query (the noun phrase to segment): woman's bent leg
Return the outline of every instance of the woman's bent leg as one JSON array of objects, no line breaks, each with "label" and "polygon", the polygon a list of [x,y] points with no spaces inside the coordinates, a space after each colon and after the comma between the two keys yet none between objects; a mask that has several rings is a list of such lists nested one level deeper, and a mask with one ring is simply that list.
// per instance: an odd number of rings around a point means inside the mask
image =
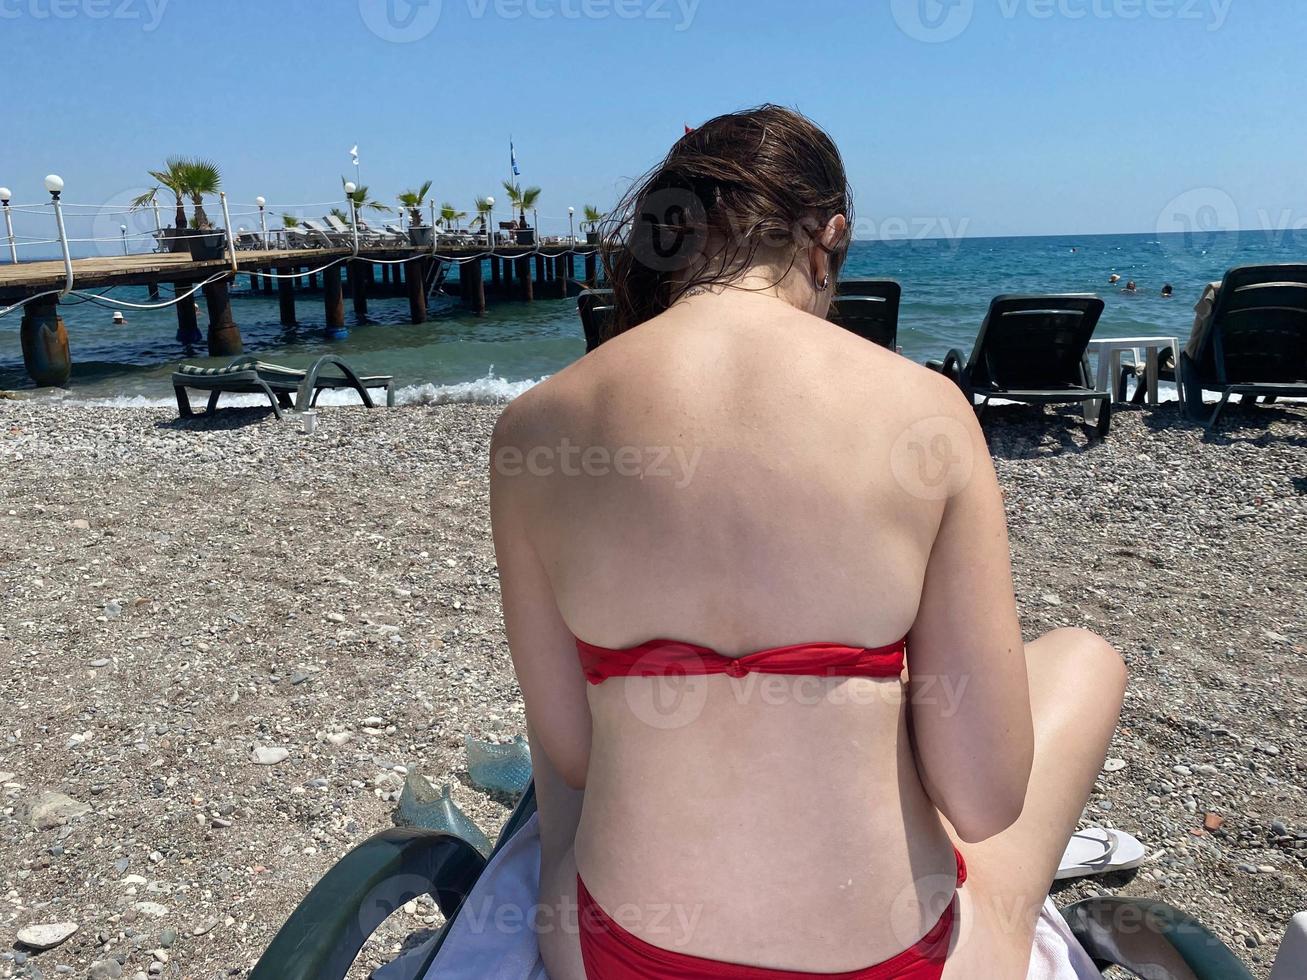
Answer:
[{"label": "woman's bent leg", "polygon": [[944,975],[947,980],[979,976],[978,965],[986,964],[983,975],[1018,980],[1025,977],[1038,913],[1046,899],[1063,851],[1081,816],[1117,725],[1127,674],[1119,654],[1105,640],[1086,630],[1065,629],[1051,632],[1026,646],[1035,742],[1035,754],[1024,808],[1018,820],[1004,832],[974,845],[954,840],[968,865],[969,877],[962,894],[958,941]]}]

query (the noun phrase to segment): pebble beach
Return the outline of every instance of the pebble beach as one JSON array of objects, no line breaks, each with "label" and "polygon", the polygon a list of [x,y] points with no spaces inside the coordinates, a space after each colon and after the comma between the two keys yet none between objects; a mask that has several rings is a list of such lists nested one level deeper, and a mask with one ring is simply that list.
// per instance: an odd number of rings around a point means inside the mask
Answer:
[{"label": "pebble beach", "polygon": [[[508,813],[505,799],[477,791],[468,778],[464,736],[505,741],[525,730],[503,630],[487,503],[487,447],[499,406],[455,404],[379,409],[324,407],[314,436],[258,407],[224,410],[214,419],[178,420],[172,408],[112,409],[36,398],[0,398],[0,929],[0,978],[243,977],[306,891],[348,850],[389,825],[406,774],[450,785],[455,803],[492,838]],[[1131,673],[1120,727],[1083,822],[1128,830],[1150,853],[1138,872],[1058,886],[1058,904],[1099,893],[1157,897],[1201,918],[1264,979],[1289,917],[1307,908],[1307,613],[1307,405],[1231,409],[1218,432],[1207,436],[1171,403],[1155,409],[1120,407],[1106,443],[1090,446],[1073,416],[994,408],[985,421],[1009,513],[1018,603],[1028,638],[1058,626],[1087,625],[1121,649]],[[359,979],[442,921],[431,900],[405,906],[374,935],[350,976]]]}]

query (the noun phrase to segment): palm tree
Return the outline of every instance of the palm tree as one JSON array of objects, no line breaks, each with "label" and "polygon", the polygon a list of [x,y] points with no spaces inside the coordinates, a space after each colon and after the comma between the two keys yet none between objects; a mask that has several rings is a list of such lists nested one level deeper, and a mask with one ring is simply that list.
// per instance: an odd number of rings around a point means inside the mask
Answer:
[{"label": "palm tree", "polygon": [[444,224],[446,228],[453,228],[458,226],[459,222],[469,215],[465,212],[458,211],[454,204],[446,202],[441,205],[441,220]]},{"label": "palm tree", "polygon": [[200,230],[209,230],[212,226],[203,207],[203,195],[217,193],[221,185],[221,174],[218,166],[211,161],[197,158],[190,158],[181,161],[180,173],[183,193],[189,196],[194,207],[194,227]]},{"label": "palm tree", "polygon": [[607,216],[593,205],[585,205],[583,210],[584,220],[581,226],[586,227],[593,231],[597,231],[598,224]]},{"label": "palm tree", "polygon": [[433,182],[427,179],[417,190],[409,189],[400,194],[397,199],[400,204],[410,212],[410,225],[417,226],[422,226],[422,209]]},{"label": "palm tree", "polygon": [[130,204],[133,209],[149,207],[155,203],[159,190],[164,187],[175,195],[175,227],[184,230],[187,226],[184,198],[186,192],[184,171],[187,163],[185,158],[174,156],[166,159],[164,169],[149,171],[149,176],[159,185],[134,199]]},{"label": "palm tree", "polygon": [[492,207],[487,197],[478,197],[475,202],[475,207],[478,217],[474,220],[474,224],[478,221],[480,222],[482,231],[486,231]]},{"label": "palm tree", "polygon": [[297,216],[287,213],[283,213],[281,217],[285,228],[295,228],[299,226],[300,221]]},{"label": "palm tree", "polygon": [[[383,213],[390,213],[393,209],[370,197],[369,188],[365,185],[358,185],[352,193],[347,193],[347,198],[353,200],[355,211],[360,214],[365,210],[371,210]],[[348,183],[347,179],[342,176],[342,185]]]},{"label": "palm tree", "polygon": [[351,218],[344,210],[338,207],[333,207],[328,213],[335,217],[343,223],[347,225],[351,224]]},{"label": "palm tree", "polygon": [[509,198],[510,204],[520,212],[521,227],[526,227],[526,212],[534,208],[541,194],[541,188],[534,186],[523,189],[516,183],[509,181],[504,181],[503,186]]}]

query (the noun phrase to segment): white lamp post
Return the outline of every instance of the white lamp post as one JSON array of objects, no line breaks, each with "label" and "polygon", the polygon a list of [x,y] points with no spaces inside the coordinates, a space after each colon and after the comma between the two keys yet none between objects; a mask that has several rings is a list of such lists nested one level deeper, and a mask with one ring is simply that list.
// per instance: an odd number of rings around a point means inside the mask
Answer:
[{"label": "white lamp post", "polygon": [[345,182],[344,187],[350,207],[351,223],[353,234],[353,253],[357,254],[359,250],[359,237],[357,213],[355,200],[353,196],[357,189],[357,185],[353,182]]},{"label": "white lamp post", "polygon": [[569,223],[569,239],[571,244],[575,246],[574,216],[575,214],[575,207],[568,207]]},{"label": "white lamp post", "polygon": [[12,217],[9,204],[12,195],[10,189],[6,187],[0,187],[0,204],[3,208],[11,260],[16,265],[18,260],[15,237],[13,232]]},{"label": "white lamp post", "polygon": [[264,251],[268,250],[269,244],[265,206],[267,201],[263,196],[259,196],[255,199],[259,209],[262,241]]},{"label": "white lamp post", "polygon": [[128,254],[128,244],[127,237],[128,227],[124,224],[119,226],[122,239],[123,251],[124,256]]},{"label": "white lamp post", "polygon": [[493,227],[493,209],[496,199],[492,196],[486,198],[486,203],[489,209],[486,216],[486,227],[488,246],[492,251],[494,246]]},{"label": "white lamp post", "polygon": [[64,262],[66,280],[64,288],[61,292],[61,296],[67,296],[72,290],[74,281],[72,263],[62,212],[60,196],[65,184],[62,178],[54,173],[44,177],[44,187],[51,195]]}]

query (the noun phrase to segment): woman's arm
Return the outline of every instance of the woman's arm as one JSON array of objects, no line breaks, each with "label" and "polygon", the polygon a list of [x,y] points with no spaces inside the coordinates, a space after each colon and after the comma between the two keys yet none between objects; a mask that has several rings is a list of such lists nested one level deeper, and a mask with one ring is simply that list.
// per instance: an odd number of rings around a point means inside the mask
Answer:
[{"label": "woman's arm", "polygon": [[592,727],[584,677],[572,634],[558,610],[550,581],[532,543],[530,515],[543,487],[534,484],[549,478],[532,474],[523,467],[499,466],[504,448],[525,452],[531,443],[516,406],[509,406],[497,424],[491,445],[490,507],[506,632],[517,679],[523,694],[528,726],[557,772],[574,789],[584,788]]},{"label": "woman's arm", "polygon": [[920,606],[908,642],[913,737],[920,776],[933,801],[965,842],[981,841],[1005,829],[1021,814],[1033,756],[1033,732],[1024,647],[1014,601],[1007,530],[1001,495],[988,449],[972,408],[949,383],[948,416],[958,423],[940,427],[968,443],[954,447],[950,457],[967,462],[958,466],[957,483],[947,501],[927,566]]}]

